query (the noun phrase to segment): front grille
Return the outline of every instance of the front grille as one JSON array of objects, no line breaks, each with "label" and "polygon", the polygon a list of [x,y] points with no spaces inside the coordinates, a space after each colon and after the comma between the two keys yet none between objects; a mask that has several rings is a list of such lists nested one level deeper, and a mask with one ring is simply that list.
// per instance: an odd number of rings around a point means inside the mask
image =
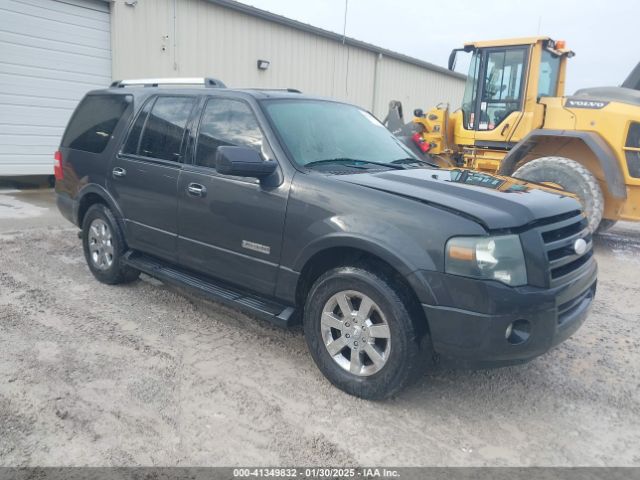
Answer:
[{"label": "front grille", "polygon": [[567,275],[575,270],[579,269],[582,265],[586,264],[589,259],[592,255],[592,251],[589,251],[583,255],[575,260],[560,267],[551,270],[551,278],[555,280],[555,279],[563,277]]},{"label": "front grille", "polygon": [[625,147],[630,148],[640,148],[640,123],[636,122],[630,124],[625,145]]},{"label": "front grille", "polygon": [[[588,229],[588,222],[582,213],[578,212],[570,216],[564,215],[549,221],[545,221],[543,226],[538,227],[546,253],[549,269],[549,284],[555,285],[569,279],[572,275],[588,263],[593,254],[592,249],[592,237]],[[587,245],[585,253],[577,254],[574,246],[577,239],[584,239]]]},{"label": "front grille", "polygon": [[626,151],[625,154],[627,165],[628,170],[630,176],[636,178],[640,178],[640,151]]},{"label": "front grille", "polygon": [[625,145],[625,154],[629,176],[636,178],[640,178],[640,123],[634,122],[630,125]]}]

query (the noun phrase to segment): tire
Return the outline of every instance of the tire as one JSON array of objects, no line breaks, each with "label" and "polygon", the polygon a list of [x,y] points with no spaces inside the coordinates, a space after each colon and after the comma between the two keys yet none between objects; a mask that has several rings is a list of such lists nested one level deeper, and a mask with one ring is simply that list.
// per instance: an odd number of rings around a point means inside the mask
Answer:
[{"label": "tire", "polygon": [[596,231],[596,234],[604,233],[611,229],[617,222],[618,221],[606,219],[602,219]]},{"label": "tire", "polygon": [[581,202],[589,223],[590,232],[595,232],[602,219],[604,207],[604,198],[600,187],[596,179],[590,171],[578,162],[564,157],[543,157],[531,161],[518,168],[513,176],[517,178],[538,183],[551,182],[555,183],[577,196]]},{"label": "tire", "polygon": [[[375,400],[386,398],[395,394],[417,378],[423,372],[431,351],[431,342],[426,333],[420,338],[418,326],[414,324],[411,313],[415,307],[399,287],[384,275],[364,267],[339,267],[325,273],[314,283],[306,300],[303,322],[305,338],[312,357],[320,370],[333,385],[350,394],[364,399]],[[363,312],[362,318],[344,316],[339,303],[331,310],[336,298],[344,298],[350,300],[349,309]],[[350,342],[335,355],[329,353],[329,348],[339,348],[340,342]],[[365,297],[373,302],[370,315],[366,314]],[[342,322],[337,322],[339,330],[326,326],[335,322],[342,317]],[[324,313],[329,310],[333,312],[329,323]],[[384,355],[372,355],[372,349]],[[380,364],[380,358],[384,358],[384,362]],[[372,361],[375,357],[379,364]],[[357,351],[357,357],[352,356]]]},{"label": "tire", "polygon": [[85,258],[89,268],[96,279],[103,283],[112,285],[116,284],[129,283],[137,279],[140,273],[139,271],[123,264],[122,259],[127,249],[123,233],[111,211],[105,206],[101,204],[94,204],[88,210],[84,217],[82,225],[82,241]]}]

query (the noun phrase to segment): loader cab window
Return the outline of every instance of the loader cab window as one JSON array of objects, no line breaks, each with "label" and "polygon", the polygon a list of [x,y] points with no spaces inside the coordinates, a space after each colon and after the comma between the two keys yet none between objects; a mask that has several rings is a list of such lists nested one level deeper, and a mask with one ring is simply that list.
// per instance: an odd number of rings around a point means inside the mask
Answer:
[{"label": "loader cab window", "polygon": [[493,130],[512,112],[521,110],[524,84],[526,48],[510,48],[499,50],[486,50],[483,72],[483,88],[479,111],[479,117],[477,121],[477,130]]},{"label": "loader cab window", "polygon": [[539,98],[545,96],[552,97],[557,95],[557,88],[560,64],[561,57],[553,54],[547,50],[543,50],[540,67],[540,72],[539,76],[537,97]]},{"label": "loader cab window", "polygon": [[477,101],[478,79],[481,57],[480,52],[476,51],[473,55],[470,64],[469,71],[466,82],[462,106],[463,118],[465,128],[471,130],[475,128],[474,122],[476,102]]}]

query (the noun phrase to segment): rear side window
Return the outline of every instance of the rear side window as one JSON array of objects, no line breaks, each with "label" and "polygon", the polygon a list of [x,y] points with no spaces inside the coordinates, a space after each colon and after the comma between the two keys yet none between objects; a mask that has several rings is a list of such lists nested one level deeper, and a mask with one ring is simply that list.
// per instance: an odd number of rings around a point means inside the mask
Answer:
[{"label": "rear side window", "polygon": [[128,136],[123,152],[131,154],[137,154],[139,149],[140,135],[147,119],[150,110],[154,102],[150,101],[145,104],[142,110],[138,115],[132,128]]},{"label": "rear side window", "polygon": [[136,120],[124,148],[124,153],[133,154],[170,161],[180,161],[181,152],[185,134],[185,128],[195,102],[193,97],[163,97],[157,98],[153,104],[147,104]]},{"label": "rear side window", "polygon": [[68,148],[94,153],[102,153],[106,147],[118,122],[130,103],[132,97],[121,95],[89,95],[82,100],[71,119],[63,137],[62,146]]}]

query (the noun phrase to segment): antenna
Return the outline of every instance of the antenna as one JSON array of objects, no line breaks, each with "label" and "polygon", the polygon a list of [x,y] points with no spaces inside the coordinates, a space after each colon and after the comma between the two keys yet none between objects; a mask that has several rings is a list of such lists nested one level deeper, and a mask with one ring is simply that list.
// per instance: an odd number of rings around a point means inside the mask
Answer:
[{"label": "antenna", "polygon": [[347,52],[346,60],[345,85],[345,94],[348,95],[348,84],[349,70],[350,50],[348,45],[346,45],[346,30],[347,22],[348,4],[348,0],[345,0],[344,22],[343,25],[343,46],[346,46]]}]

